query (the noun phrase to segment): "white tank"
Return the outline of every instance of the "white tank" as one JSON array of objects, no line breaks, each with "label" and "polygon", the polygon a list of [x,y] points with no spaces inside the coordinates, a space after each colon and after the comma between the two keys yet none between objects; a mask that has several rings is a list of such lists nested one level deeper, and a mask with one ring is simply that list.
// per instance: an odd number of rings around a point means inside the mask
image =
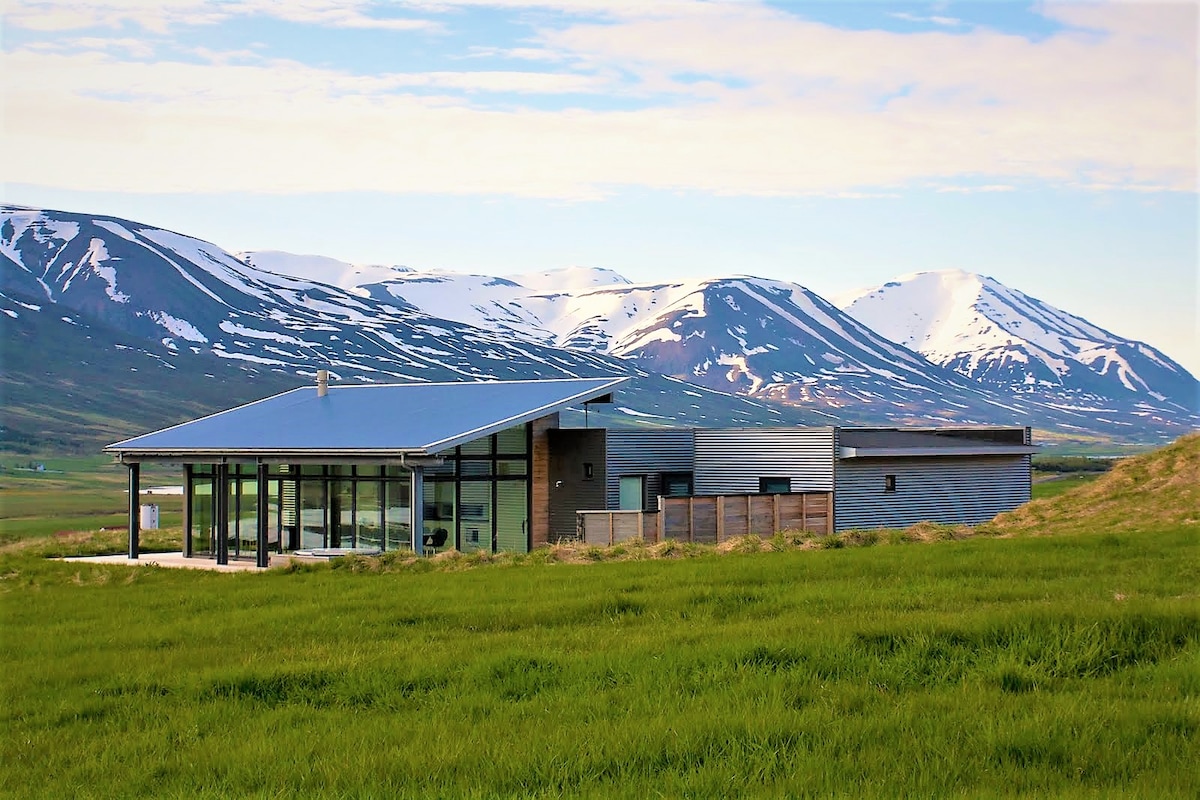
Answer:
[{"label": "white tank", "polygon": [[154,530],[159,528],[159,506],[154,504],[145,504],[140,506],[140,528],[144,530]]}]

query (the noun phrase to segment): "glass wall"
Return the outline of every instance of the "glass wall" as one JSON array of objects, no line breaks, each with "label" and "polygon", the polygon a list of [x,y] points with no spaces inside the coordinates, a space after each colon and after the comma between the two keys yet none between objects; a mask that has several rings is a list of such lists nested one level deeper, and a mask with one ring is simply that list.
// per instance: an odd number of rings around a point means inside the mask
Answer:
[{"label": "glass wall", "polygon": [[[411,548],[410,471],[404,467],[371,465],[271,465],[267,474],[268,547],[272,553],[317,548],[377,547],[385,551]],[[531,467],[528,425],[520,425],[440,454],[442,463],[424,468],[424,533],[438,543],[436,549],[527,551],[529,540],[529,486]],[[257,464],[229,464],[227,538],[229,558],[254,558],[257,542],[258,506]],[[216,469],[211,465],[193,465],[188,489],[192,504],[192,524],[188,533],[195,556],[214,556],[217,525],[215,514]]]},{"label": "glass wall", "polygon": [[215,520],[214,515],[214,478],[212,468],[206,465],[195,465],[191,470],[189,487],[191,508],[191,553],[196,556],[204,556],[211,557],[214,553]]}]

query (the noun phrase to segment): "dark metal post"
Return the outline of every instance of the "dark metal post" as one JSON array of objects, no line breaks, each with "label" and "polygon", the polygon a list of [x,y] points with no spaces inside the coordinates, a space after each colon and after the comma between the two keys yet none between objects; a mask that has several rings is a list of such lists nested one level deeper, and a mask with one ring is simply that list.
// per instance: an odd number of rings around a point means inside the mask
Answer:
[{"label": "dark metal post", "polygon": [[423,555],[424,515],[423,470],[423,466],[411,466],[410,471],[410,521],[412,549],[416,555]]},{"label": "dark metal post", "polygon": [[191,557],[193,553],[193,533],[192,528],[193,506],[193,473],[191,464],[184,464],[184,487],[183,510],[183,537],[182,552],[184,557]]},{"label": "dark metal post", "polygon": [[139,556],[140,512],[140,463],[134,462],[128,465],[129,516],[128,529],[128,559],[137,560]]},{"label": "dark metal post", "polygon": [[217,564],[224,565],[228,564],[228,544],[229,524],[228,501],[229,488],[228,467],[227,463],[221,463],[216,466],[216,470],[214,514],[216,523],[214,532],[217,538],[216,547],[216,558]]},{"label": "dark metal post", "polygon": [[265,568],[269,566],[270,555],[268,549],[268,507],[269,503],[268,490],[268,464],[260,462],[257,466],[257,506],[256,510],[257,522],[256,563],[258,567]]}]

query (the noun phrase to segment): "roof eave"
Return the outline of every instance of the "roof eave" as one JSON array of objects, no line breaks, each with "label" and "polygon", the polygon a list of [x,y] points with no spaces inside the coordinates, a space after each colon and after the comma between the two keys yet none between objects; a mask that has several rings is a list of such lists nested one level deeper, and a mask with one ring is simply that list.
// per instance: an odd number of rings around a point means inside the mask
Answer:
[{"label": "roof eave", "polygon": [[928,447],[894,448],[844,447],[840,448],[840,459],[906,457],[984,456],[1008,456],[1031,455],[1040,452],[1039,447],[1026,445],[998,446],[984,446],[971,447]]}]

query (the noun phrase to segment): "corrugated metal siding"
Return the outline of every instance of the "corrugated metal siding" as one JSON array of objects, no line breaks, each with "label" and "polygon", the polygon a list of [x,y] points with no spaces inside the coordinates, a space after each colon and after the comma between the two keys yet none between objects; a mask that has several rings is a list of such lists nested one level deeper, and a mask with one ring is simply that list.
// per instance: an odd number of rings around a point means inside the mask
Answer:
[{"label": "corrugated metal siding", "polygon": [[693,429],[681,429],[634,430],[608,429],[607,434],[606,459],[606,501],[608,510],[619,507],[619,476],[624,475],[646,475],[646,488],[647,502],[653,509],[657,508],[655,500],[661,489],[661,472],[693,472]]},{"label": "corrugated metal siding", "polygon": [[695,495],[758,493],[760,477],[787,477],[791,479],[791,492],[832,491],[834,483],[834,429],[830,427],[782,428],[701,429],[695,430]]},{"label": "corrugated metal siding", "polygon": [[[1017,507],[1030,499],[1030,456],[1002,457],[888,458],[838,461],[836,473],[835,508],[835,530],[840,531],[857,528],[904,527],[923,521],[951,524],[975,524],[987,521],[997,514]],[[896,475],[896,492],[884,493],[885,475]]]}]

